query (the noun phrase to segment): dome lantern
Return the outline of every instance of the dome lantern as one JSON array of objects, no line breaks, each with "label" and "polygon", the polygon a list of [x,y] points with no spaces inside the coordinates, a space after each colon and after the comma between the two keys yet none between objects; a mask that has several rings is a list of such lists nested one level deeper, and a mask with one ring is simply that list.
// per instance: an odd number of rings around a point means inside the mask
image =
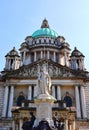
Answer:
[{"label": "dome lantern", "polygon": [[42,22],[41,28],[50,28],[47,20],[45,18]]}]

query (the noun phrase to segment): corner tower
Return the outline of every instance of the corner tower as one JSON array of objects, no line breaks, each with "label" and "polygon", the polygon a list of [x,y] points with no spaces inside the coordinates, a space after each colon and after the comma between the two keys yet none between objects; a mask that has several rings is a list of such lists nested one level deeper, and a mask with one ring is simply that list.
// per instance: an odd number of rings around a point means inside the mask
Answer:
[{"label": "corner tower", "polygon": [[71,54],[70,59],[70,64],[72,69],[79,70],[84,70],[85,69],[84,66],[84,58],[85,56],[75,47]]},{"label": "corner tower", "polygon": [[14,46],[13,49],[8,53],[7,54],[5,57],[6,57],[6,59],[5,70],[14,70],[19,68],[20,62],[20,57],[17,51],[16,50]]}]

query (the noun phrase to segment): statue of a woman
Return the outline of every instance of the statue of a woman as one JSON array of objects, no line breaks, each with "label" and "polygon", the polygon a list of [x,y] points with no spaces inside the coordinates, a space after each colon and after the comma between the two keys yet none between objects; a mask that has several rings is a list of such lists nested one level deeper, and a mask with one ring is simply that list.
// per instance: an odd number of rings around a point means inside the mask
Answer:
[{"label": "statue of a woman", "polygon": [[41,94],[45,94],[49,95],[51,86],[51,79],[46,69],[46,66],[43,66],[43,69],[41,69],[39,74],[38,75],[38,95]]}]

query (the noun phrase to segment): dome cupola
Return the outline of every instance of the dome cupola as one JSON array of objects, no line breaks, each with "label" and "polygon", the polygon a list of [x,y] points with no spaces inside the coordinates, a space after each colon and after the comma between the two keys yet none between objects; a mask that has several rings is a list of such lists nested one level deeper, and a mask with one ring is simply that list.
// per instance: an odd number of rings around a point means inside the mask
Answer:
[{"label": "dome cupola", "polygon": [[48,22],[45,18],[42,23],[41,28],[35,31],[32,35],[33,38],[44,37],[49,37],[54,38],[58,37],[57,31],[56,33],[53,29],[50,29]]}]

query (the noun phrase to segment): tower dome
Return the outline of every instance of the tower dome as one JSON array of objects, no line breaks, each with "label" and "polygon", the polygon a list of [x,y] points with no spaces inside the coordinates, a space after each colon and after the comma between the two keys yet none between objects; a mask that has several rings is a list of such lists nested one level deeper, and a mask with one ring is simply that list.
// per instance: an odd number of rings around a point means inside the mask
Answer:
[{"label": "tower dome", "polygon": [[76,57],[80,57],[80,56],[84,57],[84,55],[75,47],[71,54],[71,57],[75,56]]},{"label": "tower dome", "polygon": [[52,29],[50,29],[48,22],[45,18],[42,23],[41,28],[35,31],[32,35],[33,38],[44,37],[45,36],[46,37],[50,37],[54,38],[58,37],[58,33],[56,32]]}]

